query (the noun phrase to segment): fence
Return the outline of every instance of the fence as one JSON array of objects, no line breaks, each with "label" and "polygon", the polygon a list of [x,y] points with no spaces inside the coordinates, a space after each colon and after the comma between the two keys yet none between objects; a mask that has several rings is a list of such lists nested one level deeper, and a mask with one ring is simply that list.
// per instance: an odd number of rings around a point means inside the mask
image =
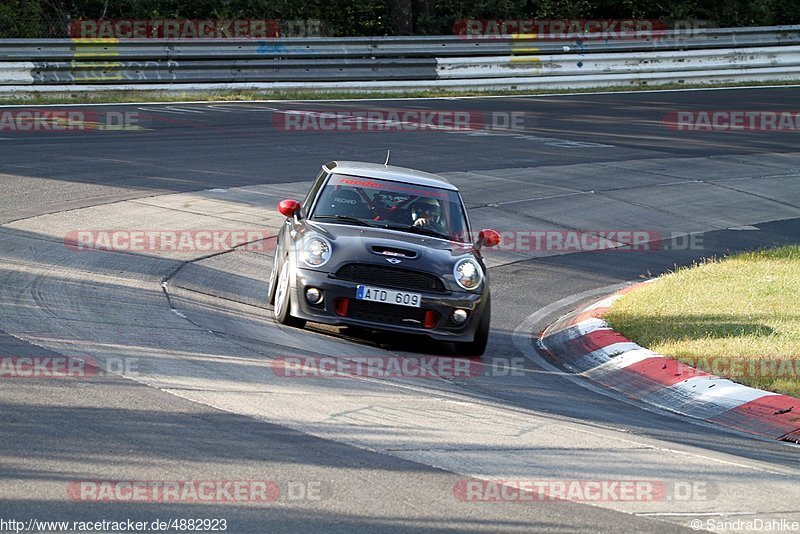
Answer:
[{"label": "fence", "polygon": [[137,40],[96,39],[0,40],[0,91],[87,91],[105,89],[192,91],[212,89],[337,90],[370,90],[459,89],[468,90],[595,87],[671,83],[696,83],[754,81],[787,81],[800,79],[800,26],[712,29],[687,32],[669,31],[652,34],[620,33],[612,39],[598,40],[587,34],[558,39],[533,39],[525,36],[501,38],[471,36],[326,38]]}]

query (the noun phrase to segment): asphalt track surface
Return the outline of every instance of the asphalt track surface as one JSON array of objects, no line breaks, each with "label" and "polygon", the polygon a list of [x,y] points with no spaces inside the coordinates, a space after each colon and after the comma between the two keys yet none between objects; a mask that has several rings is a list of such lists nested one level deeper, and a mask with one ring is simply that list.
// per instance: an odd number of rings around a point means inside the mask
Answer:
[{"label": "asphalt track surface", "polygon": [[[0,132],[0,251],[0,356],[89,355],[102,367],[115,358],[136,362],[135,370],[76,379],[1,380],[0,392],[0,519],[83,520],[226,518],[230,532],[293,531],[683,531],[691,522],[744,519],[800,521],[799,448],[765,441],[658,412],[610,394],[568,374],[549,371],[531,338],[556,317],[606,290],[712,255],[800,241],[800,155],[797,132],[677,132],[663,125],[666,113],[682,110],[799,110],[800,98],[795,88],[750,89],[518,98],[104,106],[92,110],[136,111],[145,131]],[[446,174],[462,191],[474,225],[508,232],[646,230],[667,240],[647,252],[565,253],[548,249],[489,253],[494,313],[484,375],[453,379],[285,379],[270,371],[269,362],[286,355],[358,356],[447,354],[448,347],[420,340],[319,328],[301,331],[275,326],[263,301],[272,258],[269,250],[217,254],[77,253],[64,245],[64,235],[79,229],[162,228],[275,228],[280,222],[273,207],[279,198],[301,195],[325,161],[351,159],[381,162],[391,147],[393,164]],[[482,115],[524,113],[524,123],[511,131],[282,132],[273,121],[284,110],[366,111],[399,109],[469,111]],[[704,488],[683,500],[673,494],[653,502],[462,502],[453,488],[467,479],[646,480]],[[266,480],[276,481],[282,492],[277,502],[223,503],[75,502],[67,492],[70,482],[90,480]],[[290,484],[321,488],[319,499],[288,499]],[[686,251],[686,233],[701,237]]]}]

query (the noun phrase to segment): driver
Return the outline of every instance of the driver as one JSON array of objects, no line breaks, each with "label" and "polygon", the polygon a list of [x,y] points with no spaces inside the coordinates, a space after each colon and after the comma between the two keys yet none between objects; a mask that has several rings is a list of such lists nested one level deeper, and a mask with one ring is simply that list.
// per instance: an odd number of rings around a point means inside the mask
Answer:
[{"label": "driver", "polygon": [[438,200],[431,198],[421,198],[414,203],[412,210],[413,226],[420,226],[444,234],[448,231],[442,221],[441,212],[441,208]]}]

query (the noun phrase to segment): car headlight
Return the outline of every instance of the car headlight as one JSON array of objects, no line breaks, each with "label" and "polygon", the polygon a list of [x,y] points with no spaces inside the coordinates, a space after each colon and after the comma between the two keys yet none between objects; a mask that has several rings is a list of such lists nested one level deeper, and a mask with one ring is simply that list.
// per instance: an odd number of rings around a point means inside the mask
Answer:
[{"label": "car headlight", "polygon": [[469,258],[465,258],[458,261],[455,265],[453,272],[455,279],[459,286],[467,290],[473,290],[477,288],[481,285],[483,278],[483,274],[479,264],[474,260]]},{"label": "car headlight", "polygon": [[319,267],[323,265],[330,259],[332,247],[329,241],[321,237],[313,237],[305,241],[300,256],[301,260],[307,265],[311,267]]}]

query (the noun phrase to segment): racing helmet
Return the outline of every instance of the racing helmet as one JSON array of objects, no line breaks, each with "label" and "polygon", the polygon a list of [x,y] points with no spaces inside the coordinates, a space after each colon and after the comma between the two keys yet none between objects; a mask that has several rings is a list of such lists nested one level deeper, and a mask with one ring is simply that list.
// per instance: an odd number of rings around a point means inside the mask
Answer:
[{"label": "racing helmet", "polygon": [[428,220],[432,223],[439,223],[441,220],[441,208],[438,200],[424,197],[416,200],[412,208],[412,217],[414,221],[418,220],[420,218],[424,218]]}]

